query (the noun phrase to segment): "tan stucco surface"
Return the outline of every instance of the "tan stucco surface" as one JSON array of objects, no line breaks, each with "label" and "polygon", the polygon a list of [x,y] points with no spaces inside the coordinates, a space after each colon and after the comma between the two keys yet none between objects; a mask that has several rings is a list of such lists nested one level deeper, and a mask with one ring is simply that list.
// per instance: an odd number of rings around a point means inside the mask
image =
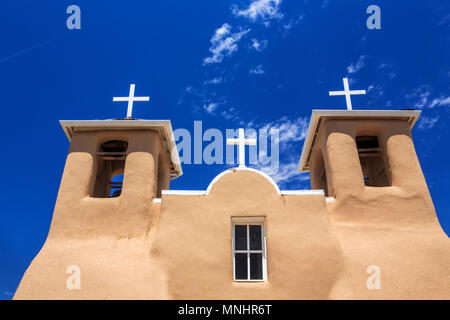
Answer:
[{"label": "tan stucco surface", "polygon": [[[160,203],[153,202],[158,187],[157,160],[162,147],[158,134],[150,131],[122,132],[88,132],[74,135],[63,175],[48,239],[26,272],[15,295],[14,299],[425,299],[450,299],[450,242],[440,226],[415,151],[409,128],[405,121],[371,120],[364,121],[328,120],[321,127],[314,147],[323,157],[327,173],[328,191],[335,199],[327,202],[323,194],[280,195],[265,177],[253,171],[240,170],[223,175],[206,195],[163,195]],[[231,218],[240,217],[265,216],[268,278],[266,282],[233,282]],[[98,199],[90,197],[95,169],[94,153],[100,142],[112,137],[129,141],[122,196],[110,199]],[[354,136],[380,132],[380,142],[387,152],[392,183],[390,187],[364,187]],[[381,269],[381,290],[369,290],[366,285],[368,265],[378,265]],[[69,265],[78,265],[81,270],[81,290],[68,290],[66,269]],[[311,162],[312,188],[319,183]]]}]

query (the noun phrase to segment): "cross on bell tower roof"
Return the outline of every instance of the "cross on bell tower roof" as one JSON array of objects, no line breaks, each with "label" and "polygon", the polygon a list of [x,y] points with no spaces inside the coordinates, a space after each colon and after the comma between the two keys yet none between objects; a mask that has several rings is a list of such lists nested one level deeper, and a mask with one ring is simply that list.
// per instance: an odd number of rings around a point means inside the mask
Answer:
[{"label": "cross on bell tower roof", "polygon": [[345,91],[329,91],[329,95],[332,96],[343,95],[346,97],[346,101],[347,109],[352,111],[351,95],[365,95],[367,91],[363,90],[350,90],[349,85],[348,78],[343,78],[344,90]]},{"label": "cross on bell tower roof", "polygon": [[136,97],[134,96],[135,92],[135,84],[130,84],[129,96],[127,97],[113,97],[113,102],[128,102],[127,115],[126,119],[127,118],[132,118],[132,113],[133,105],[134,101],[149,101],[150,98],[148,96],[144,97]]}]

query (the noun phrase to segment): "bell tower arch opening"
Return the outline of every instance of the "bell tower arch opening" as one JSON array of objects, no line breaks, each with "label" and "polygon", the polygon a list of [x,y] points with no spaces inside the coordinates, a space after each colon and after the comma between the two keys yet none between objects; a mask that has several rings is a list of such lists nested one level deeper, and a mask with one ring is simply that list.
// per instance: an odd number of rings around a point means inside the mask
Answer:
[{"label": "bell tower arch opening", "polygon": [[356,144],[362,172],[365,186],[376,187],[382,187],[391,186],[389,179],[388,165],[387,156],[384,148],[380,144],[377,136],[360,135],[362,136],[356,136]]},{"label": "bell tower arch opening", "polygon": [[97,198],[111,198],[120,196],[123,184],[123,179],[126,157],[126,153],[128,146],[128,142],[120,140],[108,140],[110,141],[103,142],[96,153],[96,163],[97,161],[96,173],[92,197]]}]

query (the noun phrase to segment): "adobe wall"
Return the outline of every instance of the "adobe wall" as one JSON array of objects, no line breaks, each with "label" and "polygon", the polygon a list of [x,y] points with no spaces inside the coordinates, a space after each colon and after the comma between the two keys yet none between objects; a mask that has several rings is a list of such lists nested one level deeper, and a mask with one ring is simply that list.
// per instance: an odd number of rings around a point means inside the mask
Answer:
[{"label": "adobe wall", "polygon": [[[328,190],[336,199],[327,203],[321,194],[280,195],[266,178],[252,171],[240,170],[222,175],[207,195],[163,195],[161,203],[152,202],[157,190],[157,157],[162,151],[160,136],[153,131],[110,132],[106,135],[90,132],[74,134],[63,175],[48,239],[24,275],[14,299],[424,299],[449,299],[450,242],[440,226],[415,151],[408,123],[400,121],[357,121],[334,120],[324,122],[316,140],[323,156],[328,182]],[[233,282],[232,249],[232,217],[264,216],[266,221],[268,282]],[[90,197],[95,171],[94,153],[104,139],[124,139],[129,141],[123,192],[119,198],[97,199]],[[355,135],[377,135],[387,154],[392,182],[391,187],[365,187],[354,139]],[[368,265],[376,265],[381,268],[382,290],[369,290],[366,285]],[[81,290],[67,290],[68,265],[78,265],[81,269]],[[164,180],[160,185],[168,184],[168,175],[162,175]],[[313,174],[311,182],[317,184],[317,176]]]},{"label": "adobe wall", "polygon": [[[345,271],[329,298],[342,299],[446,299],[450,298],[449,268],[450,264],[450,241],[440,226],[415,150],[408,123],[400,120],[374,121],[326,120],[320,130],[317,141],[324,157],[327,172],[328,188],[335,197],[335,201],[327,203],[329,217],[344,253],[346,264]],[[386,149],[392,183],[391,187],[366,187],[363,180],[355,140],[356,135],[378,135],[381,146]],[[365,272],[369,265],[377,265],[382,269],[382,290],[367,290],[366,280],[370,275]]]},{"label": "adobe wall", "polygon": [[[156,131],[142,130],[144,131],[90,132],[74,133],[67,158],[50,229],[46,242],[25,273],[13,299],[147,299],[167,297],[166,279],[148,259],[154,230],[159,218],[160,203],[153,203],[157,188],[156,179],[158,156],[163,150],[160,136]],[[114,139],[128,141],[127,157],[125,168],[122,195],[116,198],[91,198],[96,172],[95,153],[103,142]],[[66,273],[68,265],[78,265],[81,270],[81,290],[68,290],[65,283],[70,275]],[[156,288],[148,291],[149,286]]]},{"label": "adobe wall", "polygon": [[[320,194],[280,196],[269,181],[261,175],[252,171],[240,170],[223,175],[216,183],[208,195],[163,195],[160,221],[151,253],[151,259],[158,259],[167,276],[170,295],[175,299],[327,299],[339,276],[343,263],[343,256],[327,216],[324,196]],[[232,217],[264,216],[266,220],[268,282],[237,282],[233,280],[232,249]]]}]

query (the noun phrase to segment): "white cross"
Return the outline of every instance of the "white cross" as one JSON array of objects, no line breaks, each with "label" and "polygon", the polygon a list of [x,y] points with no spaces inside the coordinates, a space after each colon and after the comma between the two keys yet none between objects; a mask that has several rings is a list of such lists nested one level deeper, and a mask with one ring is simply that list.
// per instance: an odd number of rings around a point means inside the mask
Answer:
[{"label": "white cross", "polygon": [[230,145],[237,145],[239,146],[238,150],[239,156],[239,167],[245,167],[245,145],[256,145],[256,139],[245,139],[244,131],[243,127],[238,129],[239,134],[239,138],[235,139],[227,139],[227,144]]},{"label": "white cross", "polygon": [[150,97],[136,97],[134,96],[135,90],[135,84],[130,84],[130,88],[129,95],[128,97],[113,97],[113,102],[123,102],[127,101],[128,103],[127,114],[127,118],[131,118],[132,117],[132,113],[133,105],[134,101],[149,101]]},{"label": "white cross", "polygon": [[345,95],[346,99],[347,109],[352,111],[351,95],[362,95],[366,94],[366,90],[350,90],[349,87],[348,78],[343,78],[344,90],[345,91],[329,91],[329,95],[332,96]]}]

